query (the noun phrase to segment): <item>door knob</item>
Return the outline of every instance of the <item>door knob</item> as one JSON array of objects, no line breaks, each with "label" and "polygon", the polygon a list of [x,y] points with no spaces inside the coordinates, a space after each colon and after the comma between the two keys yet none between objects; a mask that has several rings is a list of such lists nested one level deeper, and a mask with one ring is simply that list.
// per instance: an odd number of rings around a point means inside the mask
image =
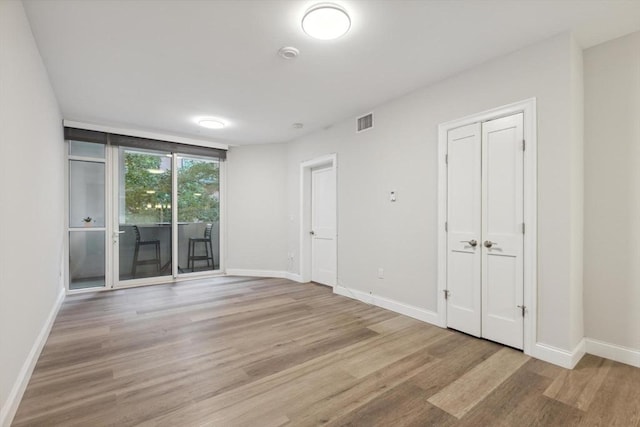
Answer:
[{"label": "door knob", "polygon": [[469,240],[467,241],[459,241],[462,243],[467,243],[472,247],[476,247],[477,245],[477,241],[475,240]]},{"label": "door knob", "polygon": [[310,232],[311,235],[315,235],[315,233],[312,229]]},{"label": "door knob", "polygon": [[497,242],[492,242],[488,240],[484,242],[484,246],[487,248],[491,248],[493,245],[497,245]]}]

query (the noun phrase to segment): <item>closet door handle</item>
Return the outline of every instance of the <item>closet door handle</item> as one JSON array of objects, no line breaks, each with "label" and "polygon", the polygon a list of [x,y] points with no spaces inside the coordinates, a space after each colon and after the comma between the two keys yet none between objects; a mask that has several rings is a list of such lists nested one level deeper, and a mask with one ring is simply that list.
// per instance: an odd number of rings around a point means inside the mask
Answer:
[{"label": "closet door handle", "polygon": [[459,241],[462,243],[467,243],[472,247],[476,247],[477,245],[477,241],[475,240],[469,240],[467,241]]},{"label": "closet door handle", "polygon": [[492,242],[488,240],[484,242],[484,246],[487,248],[491,248],[493,245],[497,245],[497,242]]}]

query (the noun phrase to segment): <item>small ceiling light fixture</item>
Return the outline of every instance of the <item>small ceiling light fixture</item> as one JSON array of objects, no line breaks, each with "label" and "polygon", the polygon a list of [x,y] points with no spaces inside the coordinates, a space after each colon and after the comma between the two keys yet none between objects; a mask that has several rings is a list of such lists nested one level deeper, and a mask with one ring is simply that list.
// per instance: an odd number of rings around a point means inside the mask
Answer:
[{"label": "small ceiling light fixture", "polygon": [[225,127],[225,123],[219,120],[211,118],[210,118],[199,119],[198,124],[201,126],[210,129],[221,129]]},{"label": "small ceiling light fixture", "polygon": [[299,51],[297,48],[293,47],[282,47],[282,48],[278,50],[278,55],[284,59],[288,60],[295,59],[299,55]]},{"label": "small ceiling light fixture", "polygon": [[307,11],[302,19],[302,27],[305,33],[317,39],[324,40],[331,40],[341,37],[349,31],[351,24],[351,20],[345,9],[337,5],[330,3],[321,3],[312,7]]}]

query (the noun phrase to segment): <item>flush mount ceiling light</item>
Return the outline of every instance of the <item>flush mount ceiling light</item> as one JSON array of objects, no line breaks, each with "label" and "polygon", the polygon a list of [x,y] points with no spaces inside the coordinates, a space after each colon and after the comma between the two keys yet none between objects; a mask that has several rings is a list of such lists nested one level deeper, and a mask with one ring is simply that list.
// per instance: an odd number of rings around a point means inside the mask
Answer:
[{"label": "flush mount ceiling light", "polygon": [[219,120],[211,118],[210,118],[199,119],[198,124],[201,126],[210,129],[221,129],[225,127],[225,123]]},{"label": "flush mount ceiling light", "polygon": [[349,31],[351,24],[350,18],[346,11],[341,7],[337,5],[328,3],[322,3],[311,7],[305,14],[302,20],[302,27],[305,33],[317,39],[324,40],[331,40],[341,37]]}]

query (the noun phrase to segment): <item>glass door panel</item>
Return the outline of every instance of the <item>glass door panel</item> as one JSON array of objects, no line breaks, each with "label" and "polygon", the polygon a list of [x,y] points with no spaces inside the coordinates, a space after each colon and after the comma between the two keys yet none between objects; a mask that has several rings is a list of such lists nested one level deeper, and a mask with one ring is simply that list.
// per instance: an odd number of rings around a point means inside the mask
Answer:
[{"label": "glass door panel", "polygon": [[72,228],[105,227],[105,164],[89,161],[69,160],[69,226]]},{"label": "glass door panel", "polygon": [[105,287],[105,230],[77,230],[69,232],[69,289],[74,290],[99,287]]},{"label": "glass door panel", "polygon": [[105,287],[106,281],[105,200],[105,158],[103,145],[74,141],[69,141],[68,175],[68,202],[68,226],[69,286],[70,290]]},{"label": "glass door panel", "polygon": [[220,268],[220,217],[219,213],[220,203],[220,167],[218,159],[210,158],[193,157],[178,155],[177,160],[178,186],[177,192],[178,196],[178,256],[180,273],[217,270]]},{"label": "glass door panel", "polygon": [[119,281],[136,279],[171,276],[172,270],[172,155],[166,152],[118,147],[118,189],[117,212]]}]

